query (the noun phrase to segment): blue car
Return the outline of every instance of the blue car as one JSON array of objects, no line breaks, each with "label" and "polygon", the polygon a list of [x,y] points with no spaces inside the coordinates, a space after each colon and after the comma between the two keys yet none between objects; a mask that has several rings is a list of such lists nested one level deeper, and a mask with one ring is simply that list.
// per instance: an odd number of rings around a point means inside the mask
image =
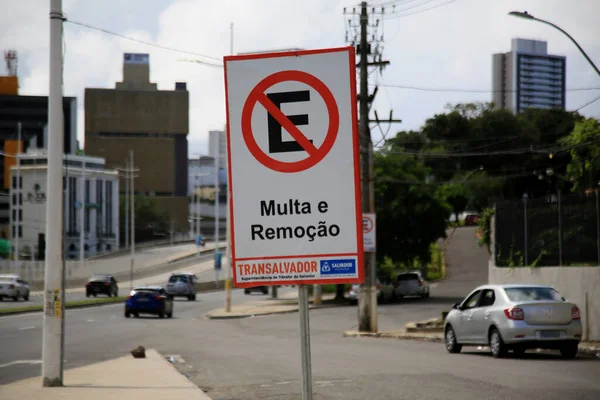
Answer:
[{"label": "blue car", "polygon": [[162,287],[158,286],[144,286],[134,288],[126,299],[124,316],[128,318],[132,315],[137,317],[141,314],[151,314],[156,315],[160,318],[169,317],[167,318],[172,318],[173,314],[173,301]]}]

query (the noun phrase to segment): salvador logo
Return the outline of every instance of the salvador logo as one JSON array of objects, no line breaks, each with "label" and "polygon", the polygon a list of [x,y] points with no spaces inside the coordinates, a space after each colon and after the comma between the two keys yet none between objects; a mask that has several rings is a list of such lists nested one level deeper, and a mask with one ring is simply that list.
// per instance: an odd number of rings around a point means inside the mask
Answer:
[{"label": "salvador logo", "polygon": [[37,183],[33,185],[33,194],[32,192],[28,193],[27,198],[27,200],[31,203],[36,204],[40,204],[45,202],[46,201],[46,197],[45,193],[41,191],[41,186]]}]

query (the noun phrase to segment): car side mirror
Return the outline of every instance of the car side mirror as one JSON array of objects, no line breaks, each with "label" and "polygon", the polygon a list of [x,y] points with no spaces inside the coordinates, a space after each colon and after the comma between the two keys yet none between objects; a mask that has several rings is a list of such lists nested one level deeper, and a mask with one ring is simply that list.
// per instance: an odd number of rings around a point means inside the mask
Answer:
[{"label": "car side mirror", "polygon": [[458,309],[456,310],[460,309],[460,304],[458,303],[454,303],[452,307],[452,309]]}]

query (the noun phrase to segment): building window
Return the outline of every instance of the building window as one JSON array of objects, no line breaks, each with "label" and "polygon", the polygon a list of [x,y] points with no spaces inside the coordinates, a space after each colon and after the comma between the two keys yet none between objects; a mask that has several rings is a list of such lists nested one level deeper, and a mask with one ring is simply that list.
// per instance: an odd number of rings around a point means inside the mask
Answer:
[{"label": "building window", "polygon": [[17,194],[13,194],[12,202],[14,206],[17,206]]},{"label": "building window", "polygon": [[23,210],[21,209],[20,208],[18,214],[18,219],[20,222],[23,221]]},{"label": "building window", "polygon": [[112,222],[113,211],[112,208],[113,204],[112,197],[113,189],[112,185],[113,181],[106,181],[105,184],[106,189],[105,198],[106,199],[105,204],[106,204],[105,211],[105,232],[110,235],[113,235]]},{"label": "building window", "polygon": [[19,205],[22,205],[23,204],[22,193],[20,193],[18,194],[19,198]]},{"label": "building window", "polygon": [[22,189],[23,187],[23,178],[21,175],[19,178],[19,188]]},{"label": "building window", "polygon": [[13,189],[16,189],[17,187],[17,178],[18,177],[14,176],[12,178],[12,185]]},{"label": "building window", "polygon": [[86,206],[90,203],[90,196],[91,184],[90,180],[86,180],[85,183],[84,208],[85,206],[85,219],[84,223],[85,227],[85,232],[88,233],[90,232],[90,215],[91,211],[89,207]]},{"label": "building window", "polygon": [[16,238],[17,237],[16,234],[16,225],[13,224],[12,227],[12,238]]},{"label": "building window", "polygon": [[12,217],[13,221],[16,221],[17,219],[17,210],[15,209],[13,209],[12,213]]},{"label": "building window", "polygon": [[22,225],[19,225],[18,228],[18,234],[19,238],[22,238],[23,236]]}]

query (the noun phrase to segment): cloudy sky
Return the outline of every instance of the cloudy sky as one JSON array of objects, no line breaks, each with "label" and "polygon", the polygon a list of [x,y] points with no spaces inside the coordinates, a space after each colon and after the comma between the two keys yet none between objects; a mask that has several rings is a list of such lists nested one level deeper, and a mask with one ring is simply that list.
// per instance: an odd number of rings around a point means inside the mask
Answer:
[{"label": "cloudy sky", "polygon": [[[180,61],[184,59],[219,60],[230,52],[230,23],[234,23],[234,53],[286,48],[318,48],[344,45],[348,16],[344,17],[343,8],[358,7],[359,1],[340,0],[63,0],[63,7],[68,20],[107,30],[121,35],[210,57],[202,58],[149,46],[68,22],[65,26],[65,95],[78,97],[79,140],[83,139],[83,95],[85,87],[113,87],[122,77],[122,53],[127,52],[150,52],[151,79],[161,89],[174,89],[174,81],[187,81],[190,93],[190,154],[207,153],[208,130],[222,129],[225,123],[225,105],[222,69]],[[371,84],[388,85],[379,90],[374,107],[380,116],[387,116],[390,110],[404,122],[391,130],[418,129],[428,117],[443,111],[447,103],[491,100],[491,93],[466,93],[459,90],[491,90],[491,57],[492,53],[509,51],[511,38],[518,37],[548,41],[549,53],[567,56],[567,89],[600,88],[600,78],[568,39],[548,25],[507,16],[510,10],[526,10],[537,17],[552,21],[574,36],[596,64],[600,65],[600,30],[596,21],[600,15],[600,0],[371,0],[370,5],[386,4],[386,15],[378,33],[383,35],[383,56],[392,63],[382,73],[374,72],[370,75]],[[20,94],[48,95],[49,0],[0,0],[0,49],[15,48],[19,54]],[[571,91],[567,93],[567,109],[576,110],[600,96],[599,90]],[[586,116],[600,118],[600,100],[580,110]],[[460,91],[421,91],[390,86],[408,86],[429,89],[452,89]],[[376,141],[382,134],[376,128],[372,133]]]}]

